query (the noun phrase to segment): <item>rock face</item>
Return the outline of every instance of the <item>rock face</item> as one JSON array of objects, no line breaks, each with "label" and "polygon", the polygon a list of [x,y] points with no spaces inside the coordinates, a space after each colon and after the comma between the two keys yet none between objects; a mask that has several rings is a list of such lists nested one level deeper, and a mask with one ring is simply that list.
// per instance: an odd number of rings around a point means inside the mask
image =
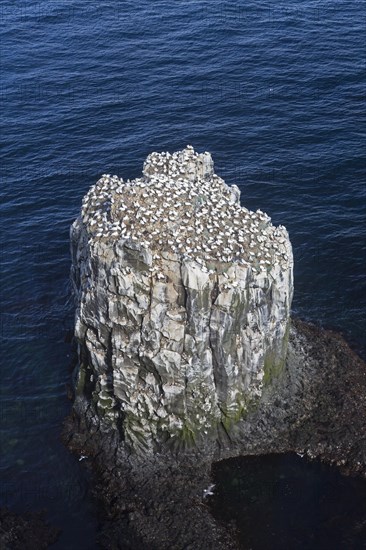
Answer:
[{"label": "rock face", "polygon": [[262,211],[252,212],[240,206],[240,192],[237,186],[229,186],[214,173],[212,159],[209,153],[198,154],[189,146],[178,153],[152,153],[145,161],[142,178],[125,182],[116,176],[103,175],[84,198],[81,214],[71,227],[72,276],[77,304],[75,333],[79,346],[79,367],[75,408],[92,410],[102,429],[118,431],[128,446],[137,451],[154,451],[163,443],[179,447],[198,442],[200,438],[214,438],[219,425],[227,431],[261,395],[263,387],[285,365],[290,309],[293,291],[292,250],[285,227],[274,227]]}]

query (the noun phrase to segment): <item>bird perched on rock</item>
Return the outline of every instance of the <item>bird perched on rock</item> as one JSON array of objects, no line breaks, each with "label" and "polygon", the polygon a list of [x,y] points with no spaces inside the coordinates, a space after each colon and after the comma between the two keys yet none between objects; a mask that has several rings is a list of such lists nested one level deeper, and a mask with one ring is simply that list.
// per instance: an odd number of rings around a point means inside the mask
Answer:
[{"label": "bird perched on rock", "polygon": [[151,153],[144,163],[142,177],[126,182],[114,175],[105,174],[90,189],[83,201],[81,216],[91,243],[104,239],[114,241],[130,239],[144,244],[155,252],[170,251],[178,255],[184,254],[208,270],[216,263],[235,263],[245,266],[252,265],[253,270],[267,272],[276,264],[288,261],[286,231],[282,226],[275,228],[267,215],[260,210],[253,212],[240,205],[240,192],[237,186],[229,186],[214,173],[211,155],[207,152],[198,154],[190,144],[184,149],[173,153]]}]

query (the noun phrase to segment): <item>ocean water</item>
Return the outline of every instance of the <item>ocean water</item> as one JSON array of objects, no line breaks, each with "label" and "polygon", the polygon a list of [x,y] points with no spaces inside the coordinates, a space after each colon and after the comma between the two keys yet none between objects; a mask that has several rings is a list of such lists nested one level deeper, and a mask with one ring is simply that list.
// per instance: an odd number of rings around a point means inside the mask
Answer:
[{"label": "ocean water", "polygon": [[190,143],[199,151],[211,151],[218,175],[242,188],[242,204],[252,209],[260,208],[272,216],[273,223],[286,225],[294,248],[295,278],[294,314],[324,326],[331,326],[344,332],[355,348],[365,355],[365,246],[364,79],[364,50],[365,4],[359,1],[217,2],[202,0],[158,0],[86,2],[42,0],[17,3],[3,0],[0,10],[1,32],[1,71],[2,147],[0,224],[1,228],[1,355],[0,412],[1,416],[0,503],[19,511],[47,508],[47,518],[64,530],[55,548],[93,549],[97,524],[88,494],[88,479],[78,460],[59,441],[61,422],[71,407],[65,394],[70,375],[70,347],[64,338],[73,325],[73,310],[68,279],[70,266],[68,228],[80,209],[82,196],[103,172],[132,178],[140,175],[144,158],[150,151],[177,150]]},{"label": "ocean water", "polygon": [[366,548],[366,481],[342,476],[335,468],[316,462],[311,462],[292,453],[280,455],[251,456],[232,459],[216,463],[213,468],[213,477],[216,484],[215,492],[206,499],[217,519],[225,522],[234,521],[239,530],[239,541],[243,550],[326,550],[330,549],[359,550]]}]

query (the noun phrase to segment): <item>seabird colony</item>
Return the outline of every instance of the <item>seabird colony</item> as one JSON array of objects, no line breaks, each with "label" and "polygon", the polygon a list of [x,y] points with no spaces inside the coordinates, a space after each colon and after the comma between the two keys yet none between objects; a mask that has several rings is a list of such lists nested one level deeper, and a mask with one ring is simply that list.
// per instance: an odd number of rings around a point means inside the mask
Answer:
[{"label": "seabird colony", "polygon": [[90,246],[97,241],[114,242],[122,239],[134,241],[154,252],[154,260],[159,260],[162,251],[169,251],[181,256],[186,256],[197,262],[203,271],[214,271],[216,262],[250,265],[253,271],[270,271],[274,263],[288,268],[287,231],[283,226],[274,227],[269,216],[259,210],[253,212],[240,205],[239,198],[240,192],[236,186],[229,186],[213,172],[213,162],[209,153],[198,154],[189,144],[184,150],[173,153],[166,152],[149,154],[144,164],[143,177],[125,181],[115,175],[104,174],[83,199],[81,217],[87,229]]}]

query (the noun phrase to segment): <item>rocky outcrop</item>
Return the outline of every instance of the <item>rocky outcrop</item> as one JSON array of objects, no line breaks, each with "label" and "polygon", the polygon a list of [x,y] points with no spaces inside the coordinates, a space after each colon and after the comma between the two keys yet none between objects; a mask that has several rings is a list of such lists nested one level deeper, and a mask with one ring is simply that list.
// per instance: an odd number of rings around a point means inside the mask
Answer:
[{"label": "rocky outcrop", "polygon": [[[210,475],[212,462],[237,456],[292,452],[338,465],[342,472],[366,478],[366,365],[348,346],[341,335],[292,319],[286,364],[282,372],[264,390],[259,403],[234,425],[229,439],[222,430],[217,441],[207,440],[204,448],[193,447],[177,455],[168,452],[143,457],[127,452],[125,447],[94,423],[94,416],[89,408],[83,416],[74,414],[69,417],[64,429],[64,438],[71,450],[89,456],[81,464],[93,466],[95,484],[94,491],[99,507],[103,527],[98,540],[102,548],[177,550],[184,548],[204,550],[240,548],[235,539],[235,532],[230,524],[223,525],[213,520],[205,496],[212,481]],[[360,532],[365,530],[365,520],[358,526]]]},{"label": "rocky outcrop", "polygon": [[253,213],[240,205],[240,190],[235,186],[228,186],[214,172],[210,153],[198,154],[189,146],[179,153],[152,153],[145,162],[142,178],[125,182],[116,176],[104,175],[90,190],[84,199],[81,214],[71,227],[72,277],[77,304],[75,332],[79,348],[79,364],[75,408],[80,411],[91,410],[103,430],[116,430],[129,447],[137,451],[156,451],[164,443],[174,448],[186,447],[203,439],[216,439],[218,430],[228,431],[261,395],[264,387],[285,363],[293,287],[292,276],[292,250],[285,227],[273,227],[268,216],[259,210]]}]

